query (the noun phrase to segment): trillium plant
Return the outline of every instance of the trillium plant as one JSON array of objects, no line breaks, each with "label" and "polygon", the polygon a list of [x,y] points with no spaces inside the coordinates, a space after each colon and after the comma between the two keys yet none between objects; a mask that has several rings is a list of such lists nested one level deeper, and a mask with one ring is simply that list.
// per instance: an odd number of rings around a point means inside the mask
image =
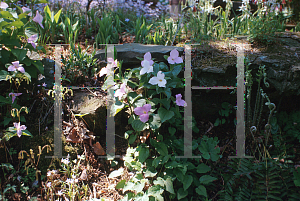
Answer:
[{"label": "trillium plant", "polygon": [[[131,180],[127,182],[123,180],[117,184],[116,188],[131,192],[126,195],[123,200],[165,200],[173,200],[176,196],[179,200],[186,197],[186,200],[196,200],[196,193],[207,198],[206,188],[202,184],[211,182],[217,178],[201,174],[207,172],[211,169],[207,165],[198,161],[178,160],[176,156],[184,154],[184,139],[177,137],[183,134],[184,130],[183,112],[187,104],[184,100],[183,93],[175,92],[176,88],[184,88],[183,79],[178,77],[183,69],[184,63],[177,50],[172,50],[169,55],[165,55],[166,62],[162,62],[158,63],[153,60],[149,51],[141,59],[141,67],[130,69],[123,72],[119,63],[114,70],[111,64],[101,70],[102,74],[107,74],[102,90],[108,90],[109,94],[115,101],[110,110],[113,116],[124,109],[129,115],[128,122],[130,129],[125,132],[125,138],[128,139],[129,144],[137,144],[136,148],[129,147],[124,158],[125,164],[129,170],[134,172]],[[215,161],[219,158],[218,152],[220,151],[218,148],[214,149],[217,143],[216,140],[210,139],[201,143],[193,141],[193,150],[199,147],[205,147],[201,150],[204,159],[211,159]],[[111,172],[110,178],[121,175],[123,170],[121,169]],[[197,133],[199,131],[193,119],[192,122],[192,130]],[[192,174],[187,172],[187,167],[194,169]],[[193,183],[193,178],[200,178],[200,180],[195,180]],[[214,147],[209,151],[207,147]],[[179,189],[176,193],[173,189]],[[113,59],[109,58],[110,64]],[[147,184],[148,188],[144,188]]]}]

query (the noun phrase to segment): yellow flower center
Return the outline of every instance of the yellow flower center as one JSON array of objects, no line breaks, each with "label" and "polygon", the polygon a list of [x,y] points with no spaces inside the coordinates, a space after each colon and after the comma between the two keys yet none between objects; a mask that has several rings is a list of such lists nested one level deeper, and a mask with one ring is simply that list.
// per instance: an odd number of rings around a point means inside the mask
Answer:
[{"label": "yellow flower center", "polygon": [[162,79],[159,79],[159,82],[162,82]]},{"label": "yellow flower center", "polygon": [[145,111],[144,111],[143,110],[144,114],[148,113]]}]

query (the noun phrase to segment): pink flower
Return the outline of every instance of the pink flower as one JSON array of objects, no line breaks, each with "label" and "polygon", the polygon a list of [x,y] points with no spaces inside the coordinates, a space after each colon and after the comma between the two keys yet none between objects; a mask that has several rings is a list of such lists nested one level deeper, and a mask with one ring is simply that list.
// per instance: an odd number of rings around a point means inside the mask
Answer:
[{"label": "pink flower", "polygon": [[115,94],[114,95],[115,97],[119,97],[119,101],[126,92],[125,89],[126,91],[126,83],[122,83],[124,84],[121,84],[120,89],[116,90]]},{"label": "pink flower", "polygon": [[41,85],[44,87],[48,86],[47,85],[45,82]]},{"label": "pink flower", "polygon": [[150,52],[148,52],[144,55],[144,59],[141,63],[142,66],[144,66],[144,62],[147,61],[149,62],[150,66],[152,66],[154,62],[153,61],[152,59],[151,61],[151,56]]},{"label": "pink flower", "polygon": [[36,34],[31,36],[28,38],[28,43],[32,43],[31,44],[35,49],[36,47],[35,41],[36,41],[38,37]]},{"label": "pink flower", "polygon": [[3,2],[0,3],[0,8],[5,9],[9,7],[7,3]]},{"label": "pink flower", "polygon": [[19,64],[19,61],[12,62],[12,64],[14,64],[8,67],[8,71],[16,71],[17,70],[21,72],[21,73],[25,73],[25,71],[23,67]]},{"label": "pink flower", "polygon": [[175,49],[170,52],[170,57],[168,57],[168,62],[169,64],[173,64],[178,63],[176,64],[180,63],[183,63],[183,61],[181,57],[179,57],[179,52]]},{"label": "pink flower", "polygon": [[18,123],[14,122],[16,123],[13,123],[15,128],[17,128],[17,133],[18,137],[21,137],[22,134],[22,130],[26,130],[27,127],[25,125],[21,125],[20,127],[20,122]]},{"label": "pink flower", "polygon": [[36,15],[33,19],[33,21],[37,23],[43,28],[44,28],[42,24],[43,19],[42,15],[39,14],[38,9],[36,12]]},{"label": "pink flower", "polygon": [[151,108],[151,104],[145,104],[144,106],[135,108],[134,111],[135,114],[140,116],[140,120],[144,123],[148,121],[149,117],[148,111],[149,112]]},{"label": "pink flower", "polygon": [[177,94],[176,97],[176,103],[179,107],[180,106],[186,107],[187,105],[187,104],[184,100],[180,99],[182,98],[182,95],[181,94]]},{"label": "pink flower", "polygon": [[9,93],[9,96],[12,96],[12,103],[13,103],[16,97],[21,95],[23,93]]},{"label": "pink flower", "polygon": [[26,7],[22,7],[22,11],[25,12],[29,11],[31,13],[28,13],[28,16],[32,16],[32,14],[31,9],[30,9]]}]

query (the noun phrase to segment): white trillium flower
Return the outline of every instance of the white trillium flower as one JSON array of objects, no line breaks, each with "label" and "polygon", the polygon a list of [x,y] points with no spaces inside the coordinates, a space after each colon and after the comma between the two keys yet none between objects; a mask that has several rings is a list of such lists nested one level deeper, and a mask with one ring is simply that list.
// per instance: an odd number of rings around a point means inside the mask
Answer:
[{"label": "white trillium flower", "polygon": [[166,79],[163,78],[165,77],[164,73],[161,72],[163,71],[159,71],[157,74],[157,77],[152,77],[149,81],[150,84],[155,85],[157,84],[159,87],[166,87],[166,83],[167,83]]},{"label": "white trillium flower", "polygon": [[140,72],[140,75],[144,75],[142,74],[153,72],[153,66],[151,65],[150,64],[148,60],[144,60],[142,64],[142,68],[143,67]]}]

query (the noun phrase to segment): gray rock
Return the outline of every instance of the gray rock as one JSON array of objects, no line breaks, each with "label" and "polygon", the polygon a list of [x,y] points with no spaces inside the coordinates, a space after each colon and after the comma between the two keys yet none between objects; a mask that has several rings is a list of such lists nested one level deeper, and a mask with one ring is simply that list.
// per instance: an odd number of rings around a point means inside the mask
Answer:
[{"label": "gray rock", "polygon": [[[123,61],[123,65],[126,67],[130,67],[132,68],[138,66],[140,66],[141,62],[141,61],[136,58],[137,57],[143,58],[145,53],[150,52],[153,59],[154,57],[156,62],[166,62],[165,58],[164,60],[164,55],[169,55],[170,53],[173,49],[177,49],[179,52],[181,56],[185,48],[179,47],[168,46],[158,45],[146,45],[135,43],[125,43],[127,44],[119,45],[115,45],[115,46],[117,53],[117,60],[119,61]],[[106,60],[105,55],[105,49],[101,50],[98,50],[95,55],[94,58],[96,58],[102,60]]]}]

